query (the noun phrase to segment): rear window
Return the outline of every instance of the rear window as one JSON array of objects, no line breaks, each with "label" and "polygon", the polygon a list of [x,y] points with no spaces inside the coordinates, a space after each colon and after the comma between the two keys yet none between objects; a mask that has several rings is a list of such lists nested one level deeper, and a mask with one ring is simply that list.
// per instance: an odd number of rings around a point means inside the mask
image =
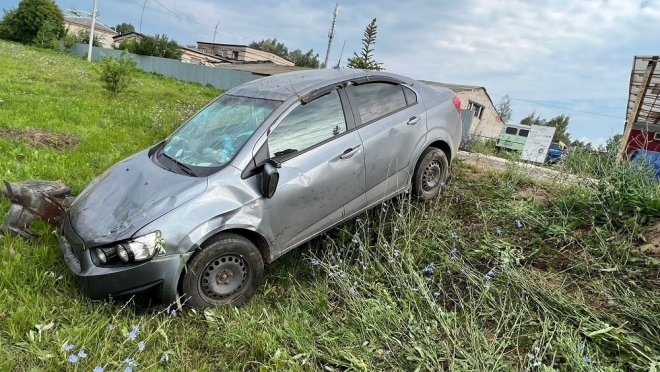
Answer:
[{"label": "rear window", "polygon": [[354,96],[357,103],[362,123],[366,123],[389,114],[402,108],[406,107],[406,100],[401,86],[395,84],[385,83],[369,83],[360,85],[354,86]]},{"label": "rear window", "polygon": [[523,137],[528,137],[529,131],[530,130],[522,129],[519,131],[519,135]]},{"label": "rear window", "polygon": [[511,135],[516,135],[517,133],[517,129],[512,127],[508,127],[505,129],[505,133]]}]

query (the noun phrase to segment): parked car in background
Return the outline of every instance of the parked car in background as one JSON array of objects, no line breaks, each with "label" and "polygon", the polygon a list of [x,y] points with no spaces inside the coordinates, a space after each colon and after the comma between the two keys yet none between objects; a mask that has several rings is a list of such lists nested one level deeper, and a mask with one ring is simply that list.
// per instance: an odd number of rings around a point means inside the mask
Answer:
[{"label": "parked car in background", "polygon": [[564,160],[568,153],[567,146],[560,142],[552,142],[549,147],[545,163],[550,164],[556,164]]},{"label": "parked car in background", "polygon": [[519,124],[505,124],[502,129],[497,141],[496,148],[497,151],[506,150],[522,152],[531,128],[531,126]]},{"label": "parked car in background", "polygon": [[288,73],[256,80],[230,90],[199,111],[162,142],[122,160],[89,184],[75,199],[65,215],[59,244],[71,271],[78,278],[83,292],[93,299],[136,297],[155,302],[174,302],[180,293],[194,307],[206,307],[224,303],[243,304],[254,294],[262,281],[265,263],[269,263],[294,248],[408,189],[418,200],[433,200],[439,193],[461,141],[460,99],[450,90],[429,87],[417,81],[390,73],[345,69],[324,69]]}]

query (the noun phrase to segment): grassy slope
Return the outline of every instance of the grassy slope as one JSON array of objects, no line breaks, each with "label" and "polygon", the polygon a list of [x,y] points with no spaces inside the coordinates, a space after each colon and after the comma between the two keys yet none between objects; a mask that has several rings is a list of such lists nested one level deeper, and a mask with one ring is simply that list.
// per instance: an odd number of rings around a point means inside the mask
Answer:
[{"label": "grassy slope", "polygon": [[[222,307],[202,312],[185,310],[174,317],[168,314],[140,315],[115,305],[91,303],[82,298],[58,251],[55,237],[47,226],[39,225],[40,240],[30,243],[8,238],[0,239],[0,370],[91,370],[99,364],[107,371],[123,370],[126,357],[138,362],[137,370],[323,370],[450,370],[454,371],[531,370],[585,371],[647,369],[660,354],[660,290],[658,286],[658,260],[633,248],[644,217],[617,204],[617,195],[586,187],[567,188],[534,184],[514,169],[501,174],[480,173],[458,161],[440,202],[426,206],[403,200],[391,202],[311,243],[309,248],[292,251],[267,269],[265,285],[249,304],[241,308]],[[75,149],[59,152],[47,148],[33,149],[20,142],[0,140],[0,175],[6,179],[61,179],[71,184],[77,192],[96,175],[121,158],[159,140],[186,115],[169,112],[182,107],[192,111],[218,93],[212,90],[143,74],[134,92],[109,101],[88,64],[83,60],[0,42],[0,126],[41,128],[77,135],[83,140]],[[63,346],[69,341],[89,356],[72,365]],[[127,337],[134,324],[141,328],[135,342]],[[146,341],[145,351],[139,351],[137,341]],[[646,197],[657,197],[653,190],[644,190]],[[166,352],[170,361],[158,363]]]}]

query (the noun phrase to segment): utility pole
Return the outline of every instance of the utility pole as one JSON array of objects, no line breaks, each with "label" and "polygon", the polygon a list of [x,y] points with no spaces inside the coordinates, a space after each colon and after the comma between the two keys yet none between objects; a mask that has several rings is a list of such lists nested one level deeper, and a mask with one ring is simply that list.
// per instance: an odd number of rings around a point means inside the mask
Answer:
[{"label": "utility pole", "polygon": [[97,0],[94,0],[93,4],[92,21],[91,20],[90,37],[88,47],[88,62],[91,62],[92,48],[93,44],[94,32],[95,23],[96,19],[97,7]]},{"label": "utility pole", "polygon": [[215,44],[215,40],[217,32],[217,28],[219,24],[219,22],[218,22],[215,27],[213,40],[213,44]]},{"label": "utility pole", "polygon": [[141,15],[140,23],[139,27],[139,31],[141,34],[141,29],[143,17],[146,6],[146,4],[147,0],[144,0],[144,2]]},{"label": "utility pole", "polygon": [[335,23],[338,12],[338,4],[336,4],[333,14],[333,18],[330,30],[328,34],[329,40],[324,63],[325,68],[329,67],[328,66],[328,60],[331,47],[331,44],[334,37],[335,31]]}]

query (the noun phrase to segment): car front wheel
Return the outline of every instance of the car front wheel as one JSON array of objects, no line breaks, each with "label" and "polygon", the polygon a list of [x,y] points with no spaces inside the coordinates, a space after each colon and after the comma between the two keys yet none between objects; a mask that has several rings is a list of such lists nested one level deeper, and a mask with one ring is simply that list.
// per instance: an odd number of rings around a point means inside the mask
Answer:
[{"label": "car front wheel", "polygon": [[226,233],[217,235],[209,239],[204,245],[201,251],[194,255],[188,264],[187,271],[184,275],[182,287],[187,304],[196,308],[212,307],[218,304],[231,304],[239,306],[247,302],[256,292],[263,278],[264,264],[260,253],[256,246],[246,238],[237,234]]},{"label": "car front wheel", "polygon": [[447,178],[448,168],[448,161],[444,152],[438,148],[429,147],[423,152],[415,169],[412,182],[413,190],[413,195],[420,200],[425,201],[429,201],[437,197]]}]

